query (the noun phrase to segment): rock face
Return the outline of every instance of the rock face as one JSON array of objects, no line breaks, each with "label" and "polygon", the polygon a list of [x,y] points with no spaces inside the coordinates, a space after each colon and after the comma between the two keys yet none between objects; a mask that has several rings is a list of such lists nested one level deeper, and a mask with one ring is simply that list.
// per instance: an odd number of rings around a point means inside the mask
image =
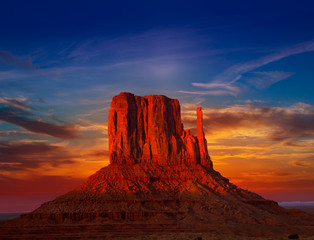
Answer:
[{"label": "rock face", "polygon": [[203,114],[201,108],[197,108],[197,136],[192,136],[189,130],[184,130],[181,122],[179,101],[158,95],[139,97],[129,93],[122,93],[113,98],[109,115],[109,132],[110,165],[101,169],[91,176],[82,184],[72,191],[44,204],[37,209],[16,219],[0,224],[0,235],[4,239],[91,239],[110,239],[117,234],[117,240],[122,236],[136,236],[140,233],[155,232],[212,232],[216,233],[252,236],[280,236],[293,232],[314,235],[314,217],[299,211],[282,209],[275,201],[267,200],[255,193],[239,188],[214,170],[207,149],[207,145],[203,129]]},{"label": "rock face", "polygon": [[203,108],[199,107],[197,109],[197,138],[199,147],[200,157],[200,164],[205,165],[211,165],[212,168],[212,163],[208,154],[207,143],[203,129],[203,114],[202,109]]},{"label": "rock face", "polygon": [[109,112],[108,128],[109,142],[109,154],[111,163],[129,164],[144,163],[154,163],[164,165],[178,165],[182,164],[189,165],[201,164],[204,166],[212,168],[212,163],[208,154],[206,140],[204,134],[202,120],[203,117],[201,108],[197,108],[197,137],[191,135],[189,130],[184,130],[181,121],[180,106],[177,99],[171,99],[162,95],[152,95],[143,97],[135,96],[130,93],[121,93],[113,98]]}]

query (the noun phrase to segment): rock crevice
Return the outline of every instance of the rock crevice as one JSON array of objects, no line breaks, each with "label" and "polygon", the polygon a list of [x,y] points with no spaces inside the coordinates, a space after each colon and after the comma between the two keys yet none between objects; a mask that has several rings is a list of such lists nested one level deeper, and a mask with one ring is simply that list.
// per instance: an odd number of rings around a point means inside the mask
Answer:
[{"label": "rock crevice", "polygon": [[108,122],[109,150],[110,162],[122,164],[151,163],[171,165],[177,165],[181,164],[190,165],[200,164],[204,166],[212,168],[212,163],[208,154],[207,145],[203,129],[203,116],[201,107],[197,108],[197,137],[193,136],[189,130],[184,130],[181,120],[180,105],[178,99],[171,99],[162,95],[152,95],[140,97],[130,93],[121,93],[112,99]]}]

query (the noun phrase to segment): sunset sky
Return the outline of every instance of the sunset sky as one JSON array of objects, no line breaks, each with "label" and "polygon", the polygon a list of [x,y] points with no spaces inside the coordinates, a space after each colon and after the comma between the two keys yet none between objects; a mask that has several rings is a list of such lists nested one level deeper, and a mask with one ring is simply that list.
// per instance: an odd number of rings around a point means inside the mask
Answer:
[{"label": "sunset sky", "polygon": [[314,1],[107,1],[13,1],[1,1],[0,27],[0,212],[16,212],[33,210],[42,203],[74,188],[100,168],[108,165],[108,145],[107,126],[108,112],[112,97],[124,91],[140,95],[161,94],[180,100],[182,117],[185,128],[196,128],[196,106],[202,106],[204,110],[204,123],[209,152],[216,170],[242,188],[257,192],[266,198],[278,201],[314,201]]}]

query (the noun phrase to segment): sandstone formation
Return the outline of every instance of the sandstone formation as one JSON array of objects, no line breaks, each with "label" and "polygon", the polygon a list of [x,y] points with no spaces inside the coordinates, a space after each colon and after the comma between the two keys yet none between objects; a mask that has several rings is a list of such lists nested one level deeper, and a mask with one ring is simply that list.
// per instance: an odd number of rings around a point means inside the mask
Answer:
[{"label": "sandstone formation", "polygon": [[72,191],[44,204],[32,212],[0,225],[0,235],[5,239],[35,239],[41,236],[52,239],[69,237],[69,239],[88,238],[106,239],[114,237],[118,239],[153,232],[209,232],[247,236],[281,236],[288,233],[298,233],[314,235],[314,217],[301,211],[282,209],[275,201],[267,200],[255,193],[239,188],[214,170],[208,152],[203,127],[203,115],[201,107],[197,108],[197,136],[192,136],[189,130],[184,130],[181,121],[179,101],[158,95],[139,97],[129,93],[122,93],[113,98],[109,114],[109,125],[108,129],[109,141],[110,164],[89,177],[85,182]]},{"label": "sandstone formation", "polygon": [[204,134],[202,120],[203,117],[201,108],[197,108],[197,137],[191,135],[189,130],[184,130],[181,121],[180,106],[177,99],[171,99],[162,95],[152,95],[143,97],[135,96],[130,93],[121,93],[112,99],[108,122],[109,148],[110,163],[130,164],[141,163],[154,163],[164,165],[192,165],[201,164],[207,167],[213,167],[208,153],[206,140]]}]

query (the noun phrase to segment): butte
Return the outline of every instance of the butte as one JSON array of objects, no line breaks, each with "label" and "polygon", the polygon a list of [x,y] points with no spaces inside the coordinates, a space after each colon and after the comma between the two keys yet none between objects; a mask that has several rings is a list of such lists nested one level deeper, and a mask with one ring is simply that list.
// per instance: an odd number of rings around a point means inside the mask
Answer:
[{"label": "butte", "polygon": [[191,232],[220,234],[218,239],[224,239],[224,236],[243,236],[236,239],[243,239],[248,236],[286,236],[290,233],[314,235],[314,217],[301,211],[282,209],[275,201],[267,200],[255,193],[239,188],[213,169],[213,165],[208,153],[203,127],[203,115],[201,107],[197,108],[197,136],[193,136],[189,129],[184,129],[181,118],[179,101],[162,95],[136,96],[130,93],[121,93],[112,99],[108,122],[109,150],[110,164],[89,177],[85,182],[70,192],[42,205],[37,209],[18,218],[1,224],[0,232],[5,240],[18,238],[31,239],[43,237],[64,239],[93,238],[124,238],[155,233]]}]

